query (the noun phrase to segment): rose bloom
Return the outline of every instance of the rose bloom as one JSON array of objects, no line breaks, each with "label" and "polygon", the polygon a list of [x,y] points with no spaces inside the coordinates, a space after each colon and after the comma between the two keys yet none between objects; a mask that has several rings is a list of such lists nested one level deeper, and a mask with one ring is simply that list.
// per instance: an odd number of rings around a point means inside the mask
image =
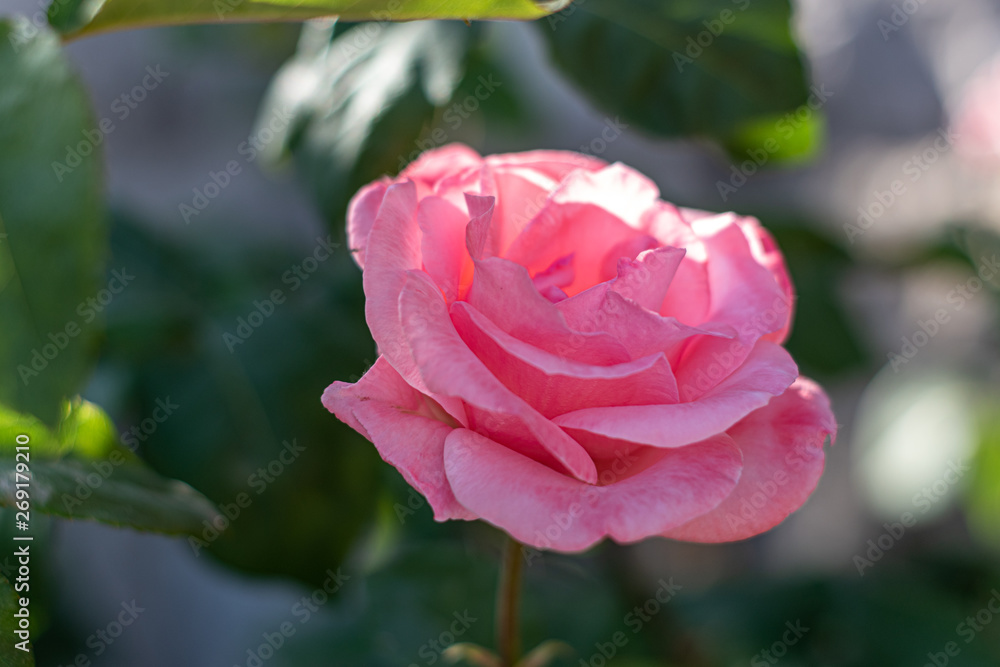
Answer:
[{"label": "rose bloom", "polygon": [[783,347],[791,319],[794,293],[781,255],[768,233],[752,218],[682,209],[661,200],[655,184],[631,168],[568,152],[538,151],[482,158],[466,146],[452,145],[426,153],[397,177],[371,183],[354,196],[348,211],[349,244],[363,273],[367,321],[381,356],[357,384],[334,382],[323,394],[323,405],[366,438],[432,506],[436,520],[483,519],[532,547],[568,552],[584,550],[607,536],[623,544],[657,535],[696,543],[744,539],[770,529],[805,502],[824,469],[824,441],[837,430],[827,397],[815,383],[799,376],[797,366]]}]

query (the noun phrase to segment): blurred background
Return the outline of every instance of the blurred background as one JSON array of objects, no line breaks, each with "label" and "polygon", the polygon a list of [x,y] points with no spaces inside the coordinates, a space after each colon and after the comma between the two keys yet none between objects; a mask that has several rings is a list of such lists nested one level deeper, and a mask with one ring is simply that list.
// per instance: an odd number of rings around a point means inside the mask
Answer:
[{"label": "blurred background", "polygon": [[[692,59],[692,77],[733,76],[710,101],[656,86],[650,60],[674,69],[671,53],[637,53],[622,36],[593,24],[607,0],[583,0],[577,8],[534,23],[195,26],[118,32],[74,41],[64,49],[84,83],[94,116],[115,126],[102,138],[111,232],[107,268],[135,276],[101,310],[92,366],[81,395],[106,410],[123,439],[160,475],[189,483],[230,519],[227,529],[171,538],[84,521],[36,520],[44,563],[36,563],[37,664],[117,666],[419,666],[441,663],[441,649],[456,640],[492,645],[493,608],[501,535],[484,524],[434,524],[430,510],[370,445],[324,410],[318,398],[332,380],[356,380],[377,356],[363,317],[361,275],[343,246],[343,207],[358,186],[384,173],[394,174],[425,149],[460,140],[484,154],[540,148],[579,150],[633,166],[658,182],[664,199],[689,207],[757,215],[785,252],[800,299],[789,349],[802,370],[828,388],[841,429],[819,488],[803,509],[769,533],[735,545],[699,546],[652,539],[631,548],[606,543],[582,556],[541,555],[526,568],[524,645],[558,637],[577,652],[556,664],[630,667],[764,665],[998,665],[1000,660],[1000,411],[997,273],[986,271],[1000,252],[1000,167],[954,137],[969,86],[1000,51],[1000,2],[985,0],[796,0],[789,16],[802,59],[777,36],[760,60],[741,59],[743,33],[724,35]],[[723,7],[743,11],[757,31],[789,20],[788,5],[779,1],[676,3],[673,9],[697,37]],[[279,287],[288,299],[240,335],[244,321]],[[614,72],[641,72],[652,82],[636,98]],[[0,15],[37,13],[34,0],[0,0]],[[681,586],[669,604],[651,604],[664,583]],[[758,160],[765,138],[778,137],[780,151]],[[326,245],[337,246],[328,260],[303,263]]]}]

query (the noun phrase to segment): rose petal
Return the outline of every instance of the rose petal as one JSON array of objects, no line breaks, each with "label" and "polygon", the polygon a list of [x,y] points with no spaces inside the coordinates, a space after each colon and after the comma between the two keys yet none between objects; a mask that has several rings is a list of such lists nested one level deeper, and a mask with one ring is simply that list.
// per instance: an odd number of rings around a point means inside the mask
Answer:
[{"label": "rose petal", "polygon": [[[553,421],[572,435],[579,431],[656,447],[680,447],[699,441],[726,430],[749,413],[767,404],[772,397],[782,394],[798,375],[797,367],[788,353],[781,347],[766,341],[760,341],[741,367],[698,401],[670,405],[605,407],[581,410],[556,417]],[[686,392],[681,388],[681,396]]]},{"label": "rose petal", "polygon": [[[787,327],[791,311],[790,294],[784,291],[773,273],[755,257],[750,244],[735,216],[728,214],[696,221],[694,226],[701,238],[709,257],[706,266],[711,296],[711,306],[705,327],[731,326],[738,332],[738,342],[732,342],[710,337],[703,337],[693,341],[675,368],[683,401],[695,400],[722,378],[739,368],[759,339],[771,340]],[[709,367],[721,368],[723,372],[715,374],[712,383],[697,382]],[[685,387],[694,391],[685,394]]]},{"label": "rose petal", "polygon": [[349,202],[347,214],[347,235],[351,253],[359,267],[363,269],[365,265],[365,250],[369,234],[374,223],[386,191],[390,183],[389,179],[380,179],[364,187],[356,193]]},{"label": "rose petal", "polygon": [[551,354],[506,334],[468,303],[458,302],[451,307],[452,319],[459,333],[470,349],[501,382],[545,416],[551,418],[564,413],[585,408],[615,405],[651,405],[677,402],[678,391],[668,362],[662,353],[611,366],[597,366],[580,363]]},{"label": "rose petal", "polygon": [[666,353],[672,365],[683,350],[679,346],[693,337],[704,335],[717,336],[727,340],[735,339],[736,331],[721,326],[716,330],[692,327],[682,324],[675,318],[661,316],[622,296],[605,283],[558,303],[557,308],[565,317],[567,324],[574,330],[584,332],[604,331],[625,347],[632,359],[662,352]]},{"label": "rose petal", "polygon": [[652,181],[638,172],[620,163],[614,163],[598,171],[576,171],[568,175],[551,196],[551,201],[558,205],[583,204],[592,204],[610,213],[635,229],[641,229],[643,217],[659,198],[659,190]]},{"label": "rose petal", "polygon": [[480,189],[482,194],[495,197],[496,201],[494,212],[494,227],[497,244],[497,255],[502,256],[513,241],[547,201],[550,192],[558,185],[558,181],[554,180],[545,174],[532,168],[512,165],[497,166],[488,162],[480,172]]},{"label": "rose petal", "polygon": [[336,381],[326,389],[321,400],[325,407],[372,442],[383,458],[400,472],[409,484],[426,497],[438,521],[453,519],[476,519],[475,515],[457,503],[444,473],[443,449],[446,436],[457,425],[446,423],[448,416],[429,399],[412,388],[381,356],[370,370],[355,385]]},{"label": "rose petal", "polygon": [[617,277],[610,285],[611,290],[655,313],[659,312],[667,291],[680,264],[686,253],[683,249],[663,247],[641,252],[636,259],[622,258],[618,264]]},{"label": "rose petal", "polygon": [[493,229],[494,210],[495,198],[466,194],[465,196],[470,219],[466,228],[466,245],[469,255],[475,260],[496,256],[498,245],[497,236]]},{"label": "rose petal", "polygon": [[453,301],[458,298],[463,280],[463,275],[467,275],[466,281],[471,282],[473,266],[466,250],[465,235],[469,216],[442,198],[431,196],[421,200],[418,207],[417,217],[421,235],[421,252],[423,269],[431,276],[444,293],[448,301]]},{"label": "rose petal", "polygon": [[487,432],[498,432],[506,435],[504,444],[515,448],[530,457],[566,471],[579,479],[590,482],[596,480],[596,467],[583,448],[564,432],[505,387],[468,348],[449,319],[447,307],[440,292],[426,274],[411,270],[399,298],[399,311],[416,366],[423,380],[433,393],[458,398],[467,403],[470,427]]},{"label": "rose petal", "polygon": [[477,167],[483,163],[482,157],[473,150],[464,144],[455,143],[422,153],[418,159],[408,165],[399,175],[397,180],[411,179],[420,186],[421,194],[432,192],[439,182],[465,169]]},{"label": "rose petal", "polygon": [[[533,273],[543,270],[560,257],[571,253],[575,255],[576,280],[563,291],[571,296],[600,282],[603,257],[609,248],[640,235],[638,231],[612,213],[609,209],[591,201],[597,195],[583,196],[591,174],[576,171],[554,191],[542,209],[513,242],[505,255],[508,259],[527,268]],[[579,197],[585,201],[571,201],[566,197]]]},{"label": "rose petal", "polygon": [[655,452],[652,462],[638,457],[622,457],[621,472],[609,486],[592,486],[562,475],[479,434],[464,428],[449,433],[445,445],[445,472],[458,501],[481,518],[505,530],[517,540],[534,547],[567,552],[583,551],[607,536],[623,544],[665,532],[711,510],[730,494],[739,479],[741,464],[739,451],[725,434],[685,448]]},{"label": "rose petal", "polygon": [[837,426],[826,395],[816,384],[801,376],[786,392],[746,417],[727,431],[743,453],[744,471],[739,483],[733,493],[716,508],[684,525],[667,532],[666,536],[681,540],[700,542],[723,542],[744,539],[766,531],[778,524],[803,504],[817,485],[824,467],[823,445],[828,435],[835,437]]},{"label": "rose petal", "polygon": [[607,163],[597,158],[590,156],[568,151],[536,150],[525,152],[488,156],[484,159],[488,165],[495,169],[514,167],[527,168],[535,171],[557,182],[561,180],[569,174],[579,169],[586,171],[596,171],[606,167]]}]

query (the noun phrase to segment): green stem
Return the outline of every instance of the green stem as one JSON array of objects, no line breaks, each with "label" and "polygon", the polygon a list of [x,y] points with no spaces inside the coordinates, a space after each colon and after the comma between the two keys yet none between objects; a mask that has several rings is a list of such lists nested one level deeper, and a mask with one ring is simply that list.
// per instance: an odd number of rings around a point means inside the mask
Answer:
[{"label": "green stem", "polygon": [[497,598],[496,629],[498,646],[502,667],[513,667],[520,657],[520,622],[519,618],[521,579],[523,557],[521,544],[509,536],[505,548]]}]

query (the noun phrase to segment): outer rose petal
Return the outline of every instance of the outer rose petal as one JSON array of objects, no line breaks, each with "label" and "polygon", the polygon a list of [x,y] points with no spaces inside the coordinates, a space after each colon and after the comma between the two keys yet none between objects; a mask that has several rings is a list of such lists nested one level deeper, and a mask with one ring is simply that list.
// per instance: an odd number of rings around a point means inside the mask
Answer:
[{"label": "outer rose petal", "polygon": [[644,214],[658,199],[659,191],[655,184],[642,174],[620,163],[615,163],[599,171],[590,172],[582,170],[568,175],[559,188],[553,192],[551,199],[555,204],[593,204],[611,213],[635,229],[641,229]]},{"label": "outer rose petal", "polygon": [[752,413],[728,431],[743,453],[744,469],[740,482],[731,495],[716,508],[684,525],[666,532],[665,536],[681,540],[699,542],[723,542],[744,539],[769,530],[801,506],[816,487],[824,467],[823,445],[828,434],[835,438],[837,426],[825,393],[811,380],[801,377],[782,395],[774,399],[766,406]]},{"label": "outer rose petal", "polygon": [[560,474],[468,429],[458,429],[449,434],[445,446],[445,469],[453,491],[461,504],[483,519],[501,528],[523,543],[539,548],[568,552],[582,551],[607,536],[621,543],[633,542],[662,533],[712,509],[731,493],[740,476],[741,458],[731,439],[724,434],[685,448],[656,452],[658,459],[633,475],[629,467],[641,468],[645,462],[633,457],[622,458],[625,469],[617,481],[605,486],[588,485]]},{"label": "outer rose petal", "polygon": [[369,233],[365,256],[367,266],[363,273],[363,285],[366,298],[365,307],[366,320],[380,352],[395,369],[413,386],[422,391],[426,390],[413,363],[400,323],[398,307],[399,294],[406,280],[406,270],[421,269],[420,232],[416,219],[417,208],[416,189],[412,182],[389,186]]},{"label": "outer rose petal", "polygon": [[[714,337],[702,337],[692,342],[675,370],[683,401],[696,400],[723,378],[740,367],[759,339],[771,340],[787,327],[792,308],[789,294],[782,289],[772,271],[758,260],[736,216],[727,214],[695,221],[694,227],[702,239],[708,258],[706,265],[709,283],[711,306],[707,321],[703,326],[731,326],[737,331],[738,341],[729,341]],[[706,370],[715,367],[711,383],[696,381]]]},{"label": "outer rose petal", "polygon": [[464,409],[458,399],[437,395],[427,389],[414,362],[400,322],[398,302],[400,293],[406,280],[406,271],[420,268],[422,262],[420,248],[421,233],[416,219],[417,209],[414,183],[409,182],[389,186],[369,235],[366,251],[367,266],[363,273],[363,286],[366,297],[365,310],[366,320],[380,353],[412,387],[425,394],[430,394],[456,419],[464,422]]},{"label": "outer rose petal", "polygon": [[399,175],[397,180],[411,179],[426,191],[432,191],[440,181],[463,169],[481,165],[484,161],[476,152],[467,146],[455,143],[443,146],[435,150],[424,152],[419,158],[408,165]]},{"label": "outer rose petal", "polygon": [[602,160],[583,154],[567,151],[545,150],[536,150],[526,152],[489,156],[485,158],[486,163],[494,169],[501,169],[505,167],[522,167],[534,170],[558,182],[575,170],[596,171],[605,168],[608,164]]},{"label": "outer rose petal", "polygon": [[694,402],[647,406],[622,406],[584,409],[556,417],[553,421],[572,434],[576,431],[583,431],[619,440],[665,448],[681,447],[699,441],[726,430],[749,413],[767,404],[772,397],[782,394],[798,375],[798,369],[789,354],[781,347],[766,341],[760,341],[742,366],[706,395]]},{"label": "outer rose petal", "polygon": [[348,206],[347,219],[347,232],[349,247],[356,262],[363,270],[365,263],[365,250],[369,234],[374,223],[386,191],[390,183],[389,179],[383,178],[364,187],[357,193],[352,198]]},{"label": "outer rose petal", "polygon": [[384,460],[399,470],[409,484],[427,498],[438,521],[453,519],[475,519],[474,515],[457,503],[445,476],[443,465],[443,448],[446,437],[454,428],[443,421],[448,417],[425,396],[413,389],[381,356],[357,384],[334,382],[323,394],[322,401],[325,407],[372,442]]}]

